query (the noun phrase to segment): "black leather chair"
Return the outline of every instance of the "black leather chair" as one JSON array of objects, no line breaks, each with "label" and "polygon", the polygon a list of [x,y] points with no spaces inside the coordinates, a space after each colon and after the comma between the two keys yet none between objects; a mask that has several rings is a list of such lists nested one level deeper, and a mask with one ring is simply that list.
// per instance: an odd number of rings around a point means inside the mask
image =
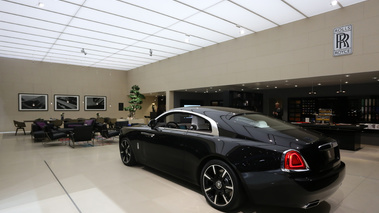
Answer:
[{"label": "black leather chair", "polygon": [[[68,138],[66,133],[64,132],[59,131],[55,130],[54,130],[52,125],[47,125],[44,127],[44,131],[46,135],[46,137],[50,140],[47,142],[49,142],[57,140],[63,138]],[[44,141],[43,145],[44,144],[48,143],[46,142],[48,141]]]},{"label": "black leather chair", "polygon": [[[75,148],[75,143],[77,142],[81,142],[86,141],[87,143],[90,141],[92,141],[92,146],[94,146],[94,137],[93,126],[90,125],[86,126],[82,125],[84,126],[76,126],[70,134],[70,138],[69,145],[70,147]],[[72,146],[71,144],[72,142]]]},{"label": "black leather chair", "polygon": [[18,130],[21,129],[23,130],[24,134],[25,135],[26,135],[24,127],[25,129],[26,125],[25,122],[21,122],[17,121],[14,120],[14,124],[17,129],[16,130],[15,135],[17,135]]},{"label": "black leather chair", "polygon": [[129,122],[127,121],[117,121],[115,124],[115,129],[119,131],[124,127],[127,126],[129,126]]},{"label": "black leather chair", "polygon": [[108,130],[107,125],[108,124],[97,124],[97,131],[99,131],[102,137],[108,139],[106,138],[111,138],[119,135],[120,131],[118,130]]},{"label": "black leather chair", "polygon": [[31,125],[31,134],[33,140],[34,138],[34,142],[43,141],[45,138],[46,140],[46,134],[44,130],[45,126],[50,125],[47,122],[41,119],[36,119]]}]

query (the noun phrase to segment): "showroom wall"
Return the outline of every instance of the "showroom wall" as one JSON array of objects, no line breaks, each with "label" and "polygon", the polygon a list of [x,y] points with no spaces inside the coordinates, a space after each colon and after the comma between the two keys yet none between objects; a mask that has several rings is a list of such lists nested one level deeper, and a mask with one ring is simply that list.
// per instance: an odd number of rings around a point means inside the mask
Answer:
[{"label": "showroom wall", "polygon": [[[48,119],[51,118],[60,118],[60,114],[64,112],[66,118],[76,118],[81,117],[85,118],[96,117],[96,113],[100,113],[100,117],[125,118],[128,116],[128,112],[118,110],[118,103],[124,103],[125,108],[128,104],[129,99],[128,96],[131,85],[126,84],[127,72],[123,71],[110,70],[49,63],[38,62],[14,59],[0,58],[0,132],[14,131],[13,120],[32,120],[38,118]],[[35,93],[48,95],[48,111],[18,111],[18,93]],[[54,94],[75,95],[80,95],[80,111],[54,111]],[[84,111],[84,95],[98,95],[107,97],[107,111]],[[144,115],[149,115],[154,97],[148,97],[144,102],[143,109],[137,112],[136,118],[143,118]],[[30,123],[28,123],[27,130],[30,130]]]},{"label": "showroom wall", "polygon": [[[194,88],[271,81],[286,79],[292,79],[375,71],[379,70],[379,1],[371,0],[361,3],[271,29],[242,37],[205,48],[200,49],[129,71],[127,81],[134,82],[140,85],[143,92],[173,91]],[[333,29],[349,24],[353,25],[353,55],[333,57]]]}]

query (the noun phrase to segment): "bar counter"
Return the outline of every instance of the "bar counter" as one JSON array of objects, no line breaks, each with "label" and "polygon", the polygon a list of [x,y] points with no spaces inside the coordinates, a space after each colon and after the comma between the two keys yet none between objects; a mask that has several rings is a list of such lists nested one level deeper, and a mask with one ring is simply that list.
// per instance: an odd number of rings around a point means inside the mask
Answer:
[{"label": "bar counter", "polygon": [[352,150],[355,151],[360,149],[361,147],[361,134],[366,126],[364,125],[357,125],[339,124],[333,125],[323,124],[301,123],[294,122],[293,124],[300,126],[306,129],[317,131],[322,133],[328,136],[329,137],[333,138],[338,142],[340,149]]}]

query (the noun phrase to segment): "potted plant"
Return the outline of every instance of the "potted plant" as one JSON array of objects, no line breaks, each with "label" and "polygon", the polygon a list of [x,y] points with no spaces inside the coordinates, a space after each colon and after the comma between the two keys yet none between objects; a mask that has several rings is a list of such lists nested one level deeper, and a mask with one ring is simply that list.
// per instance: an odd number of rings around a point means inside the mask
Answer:
[{"label": "potted plant", "polygon": [[129,116],[132,120],[134,118],[135,114],[136,111],[142,109],[142,108],[141,104],[143,103],[142,99],[145,99],[145,96],[139,92],[140,88],[138,85],[134,85],[130,91],[130,93],[129,97],[131,100],[129,101],[130,105],[129,107],[125,107],[125,110],[129,112]]}]

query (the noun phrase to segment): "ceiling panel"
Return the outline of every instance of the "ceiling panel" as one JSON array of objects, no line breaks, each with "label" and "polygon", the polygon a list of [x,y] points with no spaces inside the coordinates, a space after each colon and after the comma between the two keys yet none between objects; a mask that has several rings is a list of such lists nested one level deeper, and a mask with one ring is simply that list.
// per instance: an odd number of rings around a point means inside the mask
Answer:
[{"label": "ceiling panel", "polygon": [[162,29],[162,27],[160,27],[134,20],[129,19],[119,16],[114,15],[107,13],[100,12],[93,10],[85,8],[82,8],[78,14],[77,13],[76,19],[90,20],[97,23],[111,26],[115,28],[117,28],[139,32],[143,34],[150,35]]},{"label": "ceiling panel", "polygon": [[[128,25],[122,22],[129,21],[135,21],[141,24],[147,24],[152,30],[150,31],[155,31],[154,26],[165,27],[177,22],[177,20],[165,14],[170,14],[170,12],[167,13],[163,12],[156,12],[150,8],[157,4],[161,5],[158,7],[163,8],[161,4],[172,4],[172,1],[139,1],[145,4],[147,3],[149,7],[139,7],[136,3],[136,7],[128,1],[122,1],[108,0],[106,5],[101,1],[87,1],[85,5],[92,9],[94,8],[98,9],[99,7],[101,12],[97,12],[101,17],[103,16],[111,19],[105,19],[105,21],[110,21],[111,23],[118,24],[124,27]],[[112,22],[112,18],[119,17],[120,22]],[[183,9],[182,11],[184,14],[185,12]],[[104,15],[108,13],[107,17]]]},{"label": "ceiling panel", "polygon": [[[330,5],[330,0],[308,0],[304,1],[292,0],[206,0],[110,0],[104,1],[92,0],[0,0],[0,57],[18,58],[41,61],[72,64],[76,65],[124,70],[125,71],[188,52],[250,34],[305,18],[302,14],[311,16],[338,9]],[[361,2],[363,0],[339,0],[343,7]],[[240,30],[237,26],[244,28],[245,34],[240,34]],[[43,2],[45,7],[39,7],[38,2]],[[88,55],[81,52],[83,47]]]},{"label": "ceiling panel", "polygon": [[225,0],[209,0],[205,1],[197,0],[174,0],[175,2],[182,3],[188,5],[189,5],[200,10],[204,10],[210,7],[218,4],[219,3],[223,2]]},{"label": "ceiling panel", "polygon": [[230,22],[228,23],[235,27],[237,25],[242,27],[246,29],[246,34],[250,34],[251,32],[260,31],[270,28],[275,27],[276,25],[263,18],[258,16],[250,11],[244,8],[232,3],[228,1],[223,2],[215,6],[205,10],[205,11],[210,13],[218,17],[221,17]]},{"label": "ceiling panel", "polygon": [[[188,39],[187,35],[180,33],[175,32],[167,30],[163,30],[159,32],[155,34],[155,35],[175,40],[182,42],[186,42],[186,39]],[[212,45],[216,43],[205,39],[199,37],[191,36],[189,38],[190,43],[189,45],[202,47]]]},{"label": "ceiling panel", "polygon": [[309,17],[317,15],[341,8],[338,6],[333,6],[330,4],[331,0],[308,0],[304,1],[294,0],[284,0],[287,2],[292,5],[297,9],[299,10],[307,16]]},{"label": "ceiling panel", "polygon": [[[171,0],[143,0],[145,1],[137,0],[124,0],[120,2],[124,2],[125,4],[134,5],[135,8],[136,7],[144,8],[145,10],[154,11],[158,14],[162,14],[164,16],[170,17],[181,20],[186,18],[187,17],[192,15],[197,12],[197,10],[186,6],[175,1]],[[166,23],[164,24],[168,26],[172,24],[174,24],[173,23],[165,21],[166,22],[158,22],[152,19],[147,19],[146,21],[159,24]],[[212,1],[205,1],[195,1],[198,2],[213,2]],[[135,17],[138,17],[138,12]],[[176,19],[175,22],[177,21]]]},{"label": "ceiling panel", "polygon": [[248,0],[250,1],[242,0],[234,0],[232,1],[239,5],[261,16],[266,18],[271,21],[279,25],[283,25],[292,22],[305,18],[305,17],[292,8],[290,7],[282,1],[280,0],[264,0],[266,1],[258,0]]},{"label": "ceiling panel", "polygon": [[349,6],[355,4],[365,1],[367,0],[339,0],[339,1],[343,7]]},{"label": "ceiling panel", "polygon": [[[60,23],[67,23],[71,19],[70,18],[67,14],[73,14],[73,11],[75,11],[79,9],[79,7],[72,8],[66,7],[62,7],[66,14],[63,14],[57,13],[46,8],[43,9],[32,3],[37,3],[38,5],[38,1],[0,1],[0,8],[2,8],[2,11],[7,11],[11,13],[18,13],[18,11],[22,11],[23,12],[18,14],[21,16],[30,17],[34,17],[34,18],[43,20],[47,17],[49,17],[49,19],[54,20]],[[56,8],[59,8],[59,5],[63,5],[61,3],[57,2],[55,2]],[[50,7],[53,7],[53,4],[51,4]]]},{"label": "ceiling panel", "polygon": [[12,13],[5,12],[7,13],[2,12],[2,7],[0,10],[0,20],[3,21],[10,23],[14,23],[15,25],[19,24],[28,26],[32,27],[36,27],[44,29],[49,29],[58,31],[62,31],[64,28],[64,24],[58,22],[54,22],[49,20],[35,19],[34,17],[30,17],[22,16],[18,14],[13,11],[10,12]]}]

